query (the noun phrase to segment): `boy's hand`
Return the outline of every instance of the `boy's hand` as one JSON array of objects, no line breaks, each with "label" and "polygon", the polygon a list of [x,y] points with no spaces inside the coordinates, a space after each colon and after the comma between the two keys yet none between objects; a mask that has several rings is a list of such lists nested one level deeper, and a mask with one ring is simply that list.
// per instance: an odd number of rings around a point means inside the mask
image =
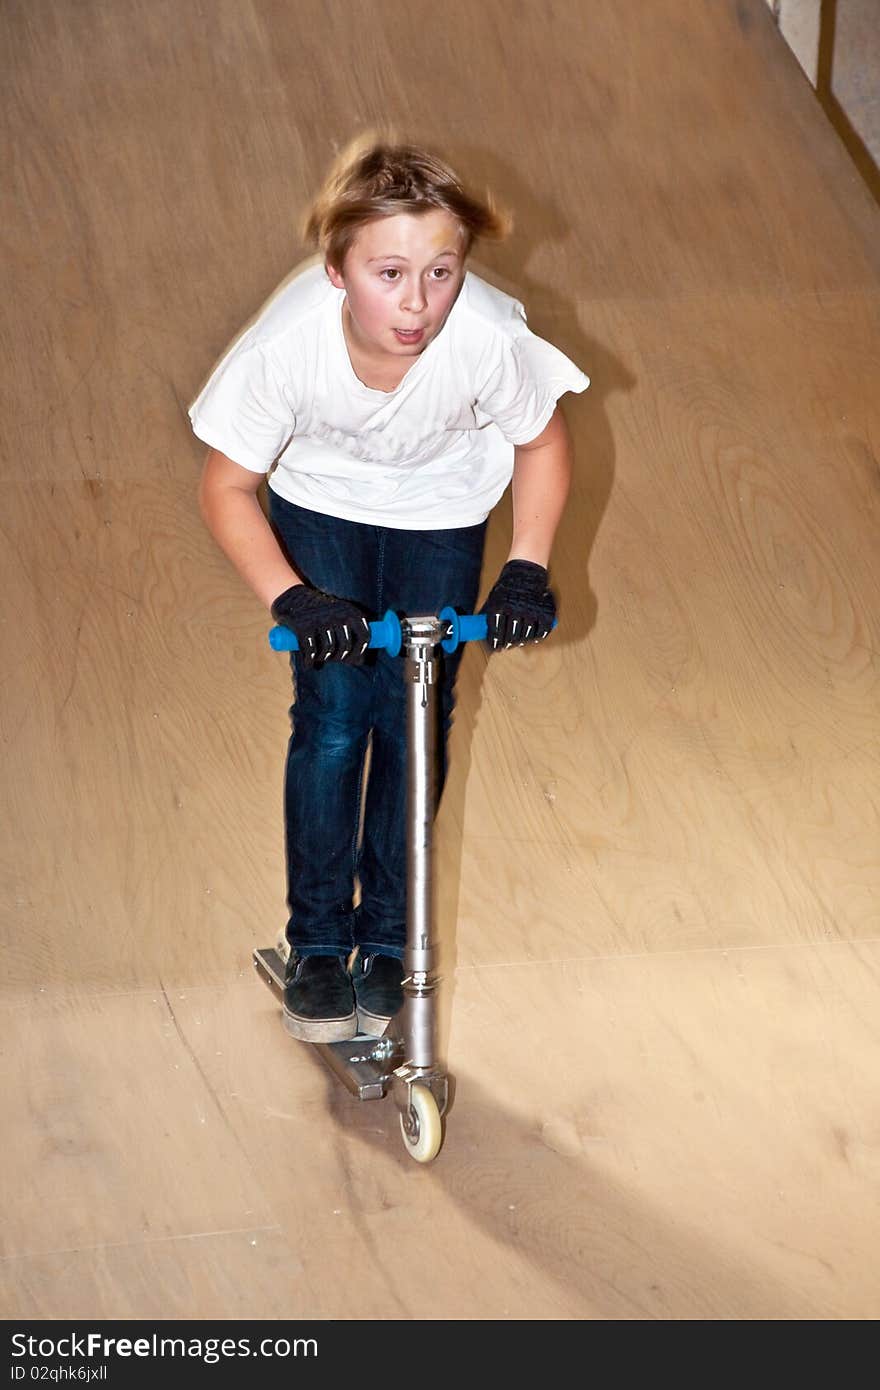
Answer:
[{"label": "boy's hand", "polygon": [[552,629],[556,613],[555,597],[548,587],[548,574],[545,567],[530,561],[515,559],[507,562],[481,610],[488,620],[487,638],[493,650],[543,640]]},{"label": "boy's hand", "polygon": [[352,603],[304,584],[291,587],[278,596],[272,604],[271,612],[276,622],[292,630],[298,639],[301,664],[306,669],[321,666],[329,661],[344,661],[350,665],[362,664],[371,635],[369,623],[359,609]]}]

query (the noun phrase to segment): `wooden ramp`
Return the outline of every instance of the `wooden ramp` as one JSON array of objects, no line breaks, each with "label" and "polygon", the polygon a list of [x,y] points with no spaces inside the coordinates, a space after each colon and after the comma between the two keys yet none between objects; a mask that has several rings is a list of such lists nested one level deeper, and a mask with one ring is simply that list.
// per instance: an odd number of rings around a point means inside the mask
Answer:
[{"label": "wooden ramp", "polygon": [[[11,165],[4,224],[2,728],[6,799],[0,894],[4,916],[2,1314],[5,1318],[867,1319],[880,1313],[880,1008],[878,805],[880,217],[761,0],[619,3],[280,0],[6,2],[0,20]],[[404,1155],[391,1102],[357,1103],[284,1031],[250,960],[283,926],[281,787],[289,692],[286,662],[266,645],[267,618],[211,542],[194,503],[202,452],[185,412],[216,356],[302,254],[295,223],[334,150],[360,128],[388,116],[497,192],[517,212],[517,235],[481,263],[528,304],[531,324],[585,367],[594,386],[567,407],[578,455],[576,486],[553,563],[562,627],[541,650],[465,657],[449,787],[437,830],[446,991],[443,1024],[457,1092],[443,1152],[429,1168]],[[486,581],[505,555],[509,514],[503,503],[492,521]]]}]

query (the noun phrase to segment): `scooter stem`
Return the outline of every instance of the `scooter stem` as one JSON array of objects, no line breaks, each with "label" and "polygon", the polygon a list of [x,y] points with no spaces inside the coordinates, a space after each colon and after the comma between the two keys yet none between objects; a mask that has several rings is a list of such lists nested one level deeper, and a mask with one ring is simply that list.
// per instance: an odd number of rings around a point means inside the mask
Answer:
[{"label": "scooter stem", "polygon": [[407,932],[404,962],[404,1003],[401,1019],[403,1035],[407,1040],[407,1060],[416,1071],[433,1069],[436,1061],[435,994],[440,979],[435,973],[434,905],[432,844],[436,799],[437,707],[438,649],[446,627],[437,617],[409,617],[403,625],[407,698]]}]

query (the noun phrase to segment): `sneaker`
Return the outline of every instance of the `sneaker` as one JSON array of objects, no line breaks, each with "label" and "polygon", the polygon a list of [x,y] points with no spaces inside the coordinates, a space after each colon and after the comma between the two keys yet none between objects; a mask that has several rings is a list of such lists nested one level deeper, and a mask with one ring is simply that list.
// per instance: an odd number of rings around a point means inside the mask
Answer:
[{"label": "sneaker", "polygon": [[358,1028],[355,1001],[351,978],[347,972],[344,959],[337,955],[320,955],[301,957],[294,951],[287,962],[283,1010],[283,1023],[287,1032],[300,1040],[325,1043],[355,1038]]},{"label": "sneaker", "polygon": [[382,1036],[390,1020],[402,1007],[403,962],[398,958],[382,954],[372,954],[362,955],[358,953],[352,971],[352,978],[357,1005],[357,1020],[360,1031],[371,1036]]}]

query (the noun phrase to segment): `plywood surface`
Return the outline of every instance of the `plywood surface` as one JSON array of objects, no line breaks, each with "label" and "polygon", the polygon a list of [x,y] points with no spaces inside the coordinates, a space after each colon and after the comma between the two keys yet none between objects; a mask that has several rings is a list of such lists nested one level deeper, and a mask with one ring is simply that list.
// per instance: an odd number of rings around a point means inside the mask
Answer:
[{"label": "plywood surface", "polygon": [[[419,1273],[430,1266],[434,1318],[873,1318],[878,1312],[877,948],[880,941],[878,699],[880,219],[761,0],[657,5],[465,3],[221,0],[217,5],[11,2],[0,18],[9,160],[4,228],[2,615],[4,831],[0,853],[0,1026],[10,1144],[5,1146],[0,1298],[5,1317],[425,1317]],[[442,1155],[428,1170],[405,1157],[391,1103],[357,1105],[281,1030],[271,998],[251,974],[252,948],[272,944],[284,920],[281,791],[290,691],[285,661],[266,647],[267,618],[215,549],[196,512],[200,450],[184,411],[223,348],[303,253],[295,223],[332,153],[360,127],[383,118],[433,144],[514,209],[515,237],[478,257],[487,274],[524,299],[532,326],[583,365],[594,385],[568,406],[578,470],[552,564],[563,620],[550,643],[493,660],[473,648],[463,664],[450,779],[437,827],[439,912],[446,983],[440,1020],[458,1088]],[[506,554],[509,508],[502,502],[490,526],[486,584]]]}]

